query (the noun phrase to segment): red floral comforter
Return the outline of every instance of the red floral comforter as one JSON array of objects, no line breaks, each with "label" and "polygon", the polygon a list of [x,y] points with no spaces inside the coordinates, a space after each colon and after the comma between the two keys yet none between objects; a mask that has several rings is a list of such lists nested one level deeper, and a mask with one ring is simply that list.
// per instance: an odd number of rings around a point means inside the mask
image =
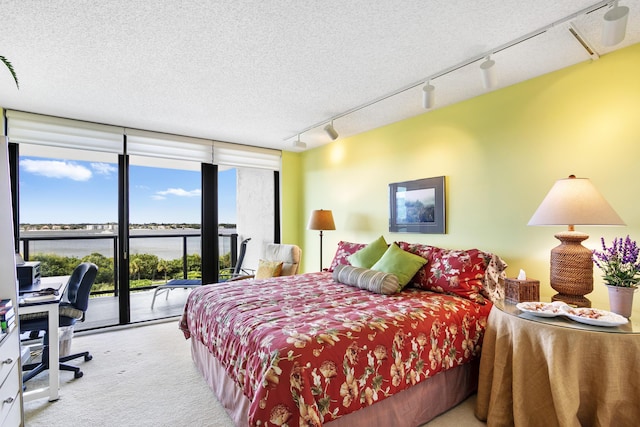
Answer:
[{"label": "red floral comforter", "polygon": [[188,299],[180,325],[186,337],[198,340],[208,347],[251,402],[249,420],[251,426],[319,426],[323,423],[372,404],[445,370],[464,363],[478,356],[491,304],[479,305],[467,299],[410,288],[392,296],[384,296],[334,282],[329,272],[280,277],[263,280],[247,280],[209,285],[193,290]]}]

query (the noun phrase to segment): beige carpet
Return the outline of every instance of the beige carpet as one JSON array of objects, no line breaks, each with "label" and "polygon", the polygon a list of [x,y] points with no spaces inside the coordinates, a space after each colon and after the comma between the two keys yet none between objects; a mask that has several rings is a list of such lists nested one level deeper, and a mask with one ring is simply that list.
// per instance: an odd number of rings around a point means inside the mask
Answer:
[{"label": "beige carpet", "polygon": [[[75,380],[70,372],[61,372],[60,400],[49,403],[46,398],[25,403],[25,427],[125,426],[186,426],[233,427],[232,422],[196,370],[191,359],[189,343],[178,329],[176,321],[148,325],[75,336],[72,343],[72,352],[90,350],[95,358],[87,363],[78,358],[76,362],[83,369],[84,377]],[[456,426],[486,426],[474,418],[475,394],[455,408],[427,424],[428,427]],[[48,380],[48,374],[44,373],[27,383],[28,388],[33,388]]]}]

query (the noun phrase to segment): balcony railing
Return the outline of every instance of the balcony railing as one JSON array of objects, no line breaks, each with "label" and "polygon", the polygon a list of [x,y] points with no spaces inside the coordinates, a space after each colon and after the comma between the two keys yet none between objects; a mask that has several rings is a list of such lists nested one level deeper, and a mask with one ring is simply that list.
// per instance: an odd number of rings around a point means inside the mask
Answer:
[{"label": "balcony railing", "polygon": [[[36,250],[35,245],[39,242],[54,242],[87,241],[101,240],[107,242],[105,248],[110,247],[108,255],[104,249],[98,251],[103,255],[113,260],[113,290],[92,291],[93,295],[108,293],[118,294],[119,287],[118,274],[118,236],[113,234],[82,235],[64,236],[59,233],[51,236],[20,236],[21,247],[20,251],[24,259],[28,261],[34,256],[48,254],[59,255],[62,251],[58,252],[55,248],[50,248],[45,252]],[[182,278],[188,278],[189,269],[188,262],[188,254],[189,242],[201,237],[199,233],[186,233],[148,234],[133,234],[129,235],[130,247],[135,245],[135,241],[141,239],[181,239]],[[220,256],[226,255],[221,248],[228,248],[230,266],[235,266],[237,261],[238,233],[226,234],[219,233]],[[156,285],[136,287],[136,290],[152,289]],[[88,247],[86,255],[93,253],[92,249]],[[48,266],[42,265],[43,270],[47,271]],[[70,271],[56,274],[70,274]],[[81,259],[85,256],[77,256]],[[130,255],[130,259],[135,255]],[[154,255],[152,252],[147,254]]]}]

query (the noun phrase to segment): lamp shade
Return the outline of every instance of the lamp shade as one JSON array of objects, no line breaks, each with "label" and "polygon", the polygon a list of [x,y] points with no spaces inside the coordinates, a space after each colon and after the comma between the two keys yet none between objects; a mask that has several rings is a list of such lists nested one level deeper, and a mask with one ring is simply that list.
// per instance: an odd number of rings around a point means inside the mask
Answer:
[{"label": "lamp shade", "polygon": [[568,178],[557,180],[529,221],[528,225],[626,225],[623,221],[590,181],[586,178],[577,178],[572,175]]},{"label": "lamp shade", "polygon": [[310,217],[308,224],[307,229],[312,230],[336,230],[335,225],[333,217],[331,210],[321,210],[313,210]]}]

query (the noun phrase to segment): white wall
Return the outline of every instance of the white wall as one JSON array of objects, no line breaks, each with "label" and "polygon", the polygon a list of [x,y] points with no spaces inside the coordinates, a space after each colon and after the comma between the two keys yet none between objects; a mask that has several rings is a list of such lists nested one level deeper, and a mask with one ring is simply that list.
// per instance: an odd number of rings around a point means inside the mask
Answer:
[{"label": "white wall", "polygon": [[243,266],[247,268],[257,269],[258,261],[264,254],[264,249],[267,243],[274,243],[274,218],[275,214],[274,197],[274,172],[270,170],[243,168],[237,168],[237,231],[239,235],[239,243],[244,239],[250,237]]}]

